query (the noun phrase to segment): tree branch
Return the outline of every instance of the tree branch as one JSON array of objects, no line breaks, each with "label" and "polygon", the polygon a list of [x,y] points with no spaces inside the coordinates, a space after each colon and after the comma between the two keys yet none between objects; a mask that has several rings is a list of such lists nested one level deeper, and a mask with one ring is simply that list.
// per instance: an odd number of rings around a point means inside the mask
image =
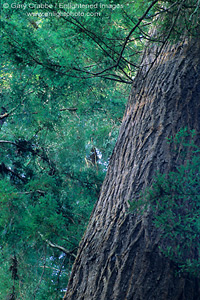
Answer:
[{"label": "tree branch", "polygon": [[145,12],[142,17],[139,18],[137,23],[136,24],[129,33],[125,40],[124,45],[123,43],[122,49],[120,53],[119,57],[117,61],[116,66],[118,66],[123,55],[123,53],[128,42],[130,37],[136,29],[140,24],[145,17],[153,6],[158,2],[158,0],[154,0],[152,3]]},{"label": "tree branch", "polygon": [[161,53],[169,38],[171,34],[176,22],[178,18],[182,7],[185,1],[185,0],[179,5],[177,13],[174,20],[173,21],[172,26],[171,26],[169,31],[166,37],[157,53],[155,58],[151,64],[151,65],[148,70],[147,73],[146,73],[144,78],[146,78],[149,72],[153,66],[157,59]]},{"label": "tree branch", "polygon": [[23,177],[14,171],[10,168],[8,167],[3,163],[0,164],[0,170],[1,168],[4,172],[5,173],[10,173],[25,183],[27,182],[26,178]]},{"label": "tree branch", "polygon": [[65,248],[59,245],[53,243],[44,237],[44,235],[39,232],[38,232],[41,237],[50,247],[55,248],[61,251],[67,255],[72,256],[74,258],[76,258],[76,256],[73,252],[72,254],[72,251],[69,251]]},{"label": "tree branch", "polygon": [[12,109],[8,112],[6,112],[2,115],[0,115],[0,120],[2,120],[8,117],[16,110],[17,110],[17,109],[21,104],[22,103],[18,104],[15,108]]}]

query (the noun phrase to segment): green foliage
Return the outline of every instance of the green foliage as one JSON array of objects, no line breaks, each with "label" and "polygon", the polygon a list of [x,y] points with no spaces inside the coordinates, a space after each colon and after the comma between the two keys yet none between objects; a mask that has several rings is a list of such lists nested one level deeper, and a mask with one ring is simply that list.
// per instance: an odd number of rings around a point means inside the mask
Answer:
[{"label": "green foliage", "polygon": [[164,254],[178,264],[180,272],[187,272],[198,277],[200,273],[200,263],[199,259],[200,255],[200,148],[195,142],[197,135],[194,130],[189,130],[185,128],[174,137],[169,138],[169,143],[172,145],[178,160],[178,166],[175,171],[165,175],[158,174],[151,188],[146,190],[144,194],[140,199],[139,204],[131,204],[131,210],[134,211],[136,210],[143,211],[150,205],[155,225],[159,230],[162,238],[160,242],[160,248]]},{"label": "green foliage", "polygon": [[[94,204],[98,197],[112,151],[116,141],[130,87],[140,65],[141,55],[147,40],[151,40],[148,29],[160,22],[154,14],[162,15],[164,3],[170,2],[137,0],[131,3],[123,0],[102,0],[97,9],[92,7],[94,1],[88,0],[87,7],[81,10],[85,14],[77,17],[72,15],[81,11],[79,7],[71,9],[59,7],[55,0],[48,1],[48,7],[40,8],[40,1],[17,1],[18,7],[13,7],[13,1],[9,0],[3,6],[1,13],[2,45],[0,52],[2,58],[0,112],[0,238],[1,258],[0,294],[3,300],[8,296],[13,299],[62,299],[67,279],[82,235],[84,231]],[[192,19],[199,15],[199,1],[194,10],[190,10],[188,14]],[[162,42],[168,34],[167,30],[162,35]],[[170,10],[165,10],[166,17]],[[69,12],[74,14],[66,16]],[[173,8],[177,8],[178,2]]]},{"label": "green foliage", "polygon": [[159,31],[161,35],[166,35],[166,32],[170,33],[170,38],[173,42],[175,41],[179,41],[180,37],[187,36],[194,36],[199,37],[199,31],[200,25],[199,21],[200,17],[200,0],[193,0],[175,1],[171,0],[169,1],[163,1],[163,5],[159,12],[163,13],[167,9],[168,13],[163,15],[165,16],[158,21],[158,25]]},{"label": "green foliage", "polygon": [[[8,1],[9,7],[2,10],[2,39],[1,56],[3,57],[1,74],[0,125],[0,227],[1,267],[0,294],[2,299],[62,299],[71,267],[76,255],[79,242],[85,229],[105,175],[108,161],[115,143],[125,107],[125,103],[130,90],[119,81],[112,81],[108,84],[103,77],[92,77],[93,65],[99,70],[111,60],[94,40],[94,33],[91,37],[87,33],[91,28],[97,37],[97,42],[104,44],[103,26],[111,39],[116,34],[116,44],[118,32],[112,26],[113,34],[108,29],[113,20],[107,25],[107,17],[111,18],[110,10],[105,10],[105,18],[99,18],[97,23],[94,18],[87,19],[81,18],[81,28],[78,20],[73,19],[37,17],[27,15],[34,10],[11,9],[12,1]],[[115,43],[110,40],[106,52]]]}]

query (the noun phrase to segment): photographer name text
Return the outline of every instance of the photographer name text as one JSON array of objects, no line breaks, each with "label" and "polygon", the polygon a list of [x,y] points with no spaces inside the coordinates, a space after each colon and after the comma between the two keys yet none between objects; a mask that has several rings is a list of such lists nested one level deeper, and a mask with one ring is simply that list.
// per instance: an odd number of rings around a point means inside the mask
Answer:
[{"label": "photographer name text", "polygon": [[111,9],[113,10],[122,8],[125,6],[122,4],[104,4],[100,3],[90,4],[68,3],[56,3],[53,5],[54,4],[42,3],[38,4],[34,3],[26,3],[22,4],[20,3],[15,3],[7,4],[9,3],[4,3],[3,6],[5,8],[22,9],[24,10],[28,8],[33,9],[52,9],[54,8],[71,10],[80,9]]}]

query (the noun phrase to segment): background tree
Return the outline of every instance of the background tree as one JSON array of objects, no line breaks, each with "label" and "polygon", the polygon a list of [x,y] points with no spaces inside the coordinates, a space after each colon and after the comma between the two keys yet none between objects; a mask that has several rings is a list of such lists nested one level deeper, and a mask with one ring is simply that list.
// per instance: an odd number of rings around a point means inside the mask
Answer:
[{"label": "background tree", "polygon": [[[172,137],[182,128],[186,127],[197,131],[196,143],[199,143],[200,116],[199,99],[200,71],[199,51],[200,47],[199,40],[190,34],[186,34],[187,16],[192,18],[191,7],[191,2],[182,1],[178,3],[166,3],[165,10],[172,4],[173,19],[170,23],[169,30],[165,37],[164,41],[160,47],[155,44],[150,44],[145,52],[140,70],[135,79],[117,142],[112,155],[105,180],[101,190],[100,197],[96,205],[80,247],[73,269],[66,294],[64,299],[182,299],[200,299],[199,258],[199,244],[193,239],[185,253],[182,247],[181,252],[190,260],[195,259],[197,263],[195,272],[188,273],[189,269],[185,267],[184,272],[180,272],[179,253],[173,253],[173,259],[166,250],[164,256],[163,251],[173,247],[172,240],[167,239],[163,240],[162,232],[169,224],[162,224],[161,228],[155,227],[155,214],[159,218],[156,213],[152,214],[153,205],[149,205],[143,214],[137,210],[132,214],[128,213],[129,201],[139,199],[141,191],[153,184],[153,179],[157,172],[162,174],[180,170],[178,165],[186,163],[187,159],[179,159],[180,153],[174,152],[173,146],[167,143],[167,138]],[[195,201],[199,210],[198,182],[194,182],[192,189],[197,187],[196,194],[187,198],[185,205],[181,201],[177,216],[181,222],[187,220],[185,213],[190,201]],[[196,226],[196,233],[199,237],[198,225],[194,223],[196,213],[199,218],[198,211],[192,210],[189,226]],[[176,239],[176,250],[183,245],[184,228]],[[158,26],[155,31],[152,30],[152,39],[158,37],[162,28],[158,19]],[[159,198],[154,200],[163,200],[162,189],[159,193],[154,192]],[[181,36],[176,35],[177,28],[181,29],[185,33]],[[166,200],[173,199],[174,188]],[[171,227],[172,236],[177,233],[176,228]],[[192,156],[190,149],[187,153],[187,157]],[[194,11],[199,13],[198,3]],[[172,214],[178,211],[172,206]],[[163,222],[165,216],[161,215],[161,221]],[[193,178],[199,175],[197,167],[196,174]],[[185,24],[181,23],[185,15]],[[169,39],[172,33],[171,45]],[[166,20],[169,21],[170,12]],[[195,154],[199,157],[199,151]],[[161,21],[165,22],[164,16]],[[197,34],[199,29],[195,28]],[[172,226],[177,224],[172,222]],[[191,184],[188,180],[187,185]],[[189,238],[189,234],[185,235]]]},{"label": "background tree", "polygon": [[[158,184],[152,192],[155,201],[166,201],[157,210],[162,215],[152,214],[151,209],[155,208],[155,203],[142,213],[136,209],[133,214],[129,214],[128,203],[132,200],[137,201],[141,191],[150,186],[157,172],[163,174],[178,168],[180,162],[171,147],[167,143],[167,138],[174,135],[183,125],[197,130],[199,143],[199,53],[199,45],[192,43],[189,47],[186,43],[180,51],[179,47],[165,50],[162,54],[161,60],[148,74],[143,82],[139,75],[133,92],[110,163],[104,183],[102,187],[100,198],[91,217],[88,227],[84,236],[74,265],[65,299],[192,299],[199,299],[200,292],[199,265],[199,185],[189,187],[193,190],[197,187],[196,196],[189,194],[185,203],[177,199],[173,206],[173,193],[177,191],[181,192],[180,186],[175,189],[170,184],[171,190],[169,196],[165,195],[167,183]],[[194,201],[194,208],[197,204],[198,211],[193,210],[186,214],[190,201]],[[192,225],[197,227],[191,234],[187,231]],[[163,239],[163,230],[169,234]],[[197,170],[193,178],[200,175]],[[155,215],[157,221],[158,229],[155,225]],[[184,100],[181,92],[184,87]],[[188,238],[189,243],[185,242],[183,238]],[[181,64],[183,68],[181,72],[179,68]],[[169,178],[177,178],[177,174]],[[184,183],[190,185],[190,180]],[[173,84],[178,82],[178,86]],[[187,227],[183,226],[187,222]],[[187,261],[182,260],[187,257]]]}]

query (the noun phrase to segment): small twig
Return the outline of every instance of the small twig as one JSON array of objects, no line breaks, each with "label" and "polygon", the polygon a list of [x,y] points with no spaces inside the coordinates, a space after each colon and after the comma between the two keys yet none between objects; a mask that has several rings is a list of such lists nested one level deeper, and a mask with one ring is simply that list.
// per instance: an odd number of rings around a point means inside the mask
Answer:
[{"label": "small twig", "polygon": [[126,38],[119,56],[116,64],[116,68],[118,66],[121,59],[123,55],[123,53],[128,42],[130,37],[143,20],[146,16],[150,10],[158,1],[159,0],[154,0],[150,6],[149,6],[145,12],[142,17],[139,18],[137,23],[136,24],[129,33]]},{"label": "small twig", "polygon": [[76,256],[73,252],[72,254],[72,251],[69,251],[63,247],[59,245],[53,243],[44,237],[44,235],[39,232],[38,232],[41,237],[50,247],[55,248],[61,251],[67,255],[71,256],[75,258],[76,258]]},{"label": "small twig", "polygon": [[60,277],[62,270],[62,268],[65,262],[66,258],[66,256],[65,256],[61,264],[57,277],[57,293],[59,293],[59,289]]},{"label": "small twig", "polygon": [[35,300],[36,294],[37,292],[41,283],[45,272],[46,262],[46,246],[45,248],[45,261],[43,266],[43,270],[39,281],[33,293],[33,297]]},{"label": "small twig", "polygon": [[14,108],[10,110],[10,111],[5,113],[2,115],[0,115],[0,120],[4,120],[3,119],[8,117],[9,116],[16,110],[17,110],[17,109],[21,104],[22,103],[19,104]]},{"label": "small twig", "polygon": [[178,18],[182,7],[184,2],[186,1],[184,0],[179,6],[178,11],[173,22],[171,27],[168,33],[159,50],[158,51],[158,52],[150,67],[145,75],[144,79],[146,78],[149,72],[152,68],[162,51],[168,40],[171,34],[176,22]]}]

